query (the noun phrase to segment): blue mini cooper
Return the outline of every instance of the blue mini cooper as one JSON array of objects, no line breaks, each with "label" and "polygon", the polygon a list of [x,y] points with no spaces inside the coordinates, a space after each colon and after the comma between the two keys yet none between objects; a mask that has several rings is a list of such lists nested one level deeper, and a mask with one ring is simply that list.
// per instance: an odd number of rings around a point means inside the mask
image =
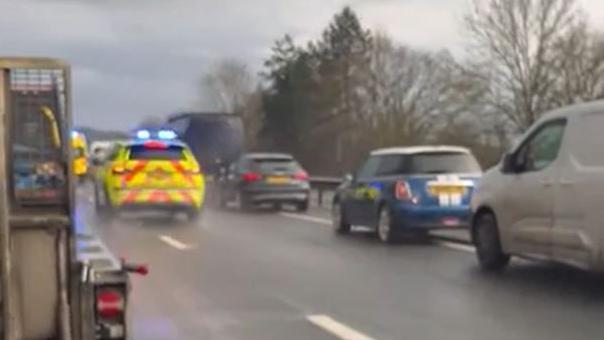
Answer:
[{"label": "blue mini cooper", "polygon": [[382,149],[371,152],[368,158],[355,175],[347,175],[342,184],[335,193],[332,209],[333,225],[337,233],[349,233],[352,226],[363,226],[375,229],[380,240],[387,243],[395,242],[405,235],[414,234],[427,234],[428,230],[439,229],[468,228],[470,224],[470,201],[473,190],[481,176],[481,168],[472,153],[466,148],[451,146],[418,146]]}]

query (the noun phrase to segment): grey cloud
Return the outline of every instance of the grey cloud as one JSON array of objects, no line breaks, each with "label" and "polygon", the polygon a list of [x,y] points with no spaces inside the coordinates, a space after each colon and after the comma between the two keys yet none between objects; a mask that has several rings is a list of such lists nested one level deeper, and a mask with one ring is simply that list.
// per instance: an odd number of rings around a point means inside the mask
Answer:
[{"label": "grey cloud", "polygon": [[[132,126],[144,116],[160,114],[186,108],[196,101],[197,80],[207,66],[218,58],[229,57],[246,61],[254,71],[259,69],[274,40],[286,33],[293,34],[299,40],[317,36],[334,14],[347,0],[253,0],[204,1],[200,0],[34,0],[0,1],[0,55],[45,55],[66,59],[73,65],[76,119],[78,123],[108,127]],[[372,12],[370,8],[391,4],[399,7],[405,3],[417,3],[417,0],[379,1],[370,0],[362,1],[357,0],[351,4],[365,12],[360,15],[368,24],[385,21],[380,19],[381,11]],[[396,15],[382,23],[397,28]]]}]

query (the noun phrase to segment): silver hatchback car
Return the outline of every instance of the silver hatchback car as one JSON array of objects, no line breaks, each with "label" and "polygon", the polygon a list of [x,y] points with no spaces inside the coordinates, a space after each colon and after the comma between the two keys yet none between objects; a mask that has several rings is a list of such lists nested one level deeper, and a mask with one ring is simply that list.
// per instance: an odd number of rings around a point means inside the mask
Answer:
[{"label": "silver hatchback car", "polygon": [[604,271],[604,100],[559,109],[547,114],[530,128],[515,148],[505,156],[499,165],[485,173],[473,196],[471,206],[473,215],[471,232],[480,265],[486,270],[500,270],[506,266],[513,255],[522,255],[557,261],[587,270]]}]

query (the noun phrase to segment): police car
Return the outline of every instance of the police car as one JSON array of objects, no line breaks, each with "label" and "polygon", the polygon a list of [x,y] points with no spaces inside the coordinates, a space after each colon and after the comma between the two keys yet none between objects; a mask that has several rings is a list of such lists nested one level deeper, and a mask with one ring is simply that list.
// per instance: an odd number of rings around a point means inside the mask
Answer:
[{"label": "police car", "polygon": [[187,145],[177,139],[176,134],[170,130],[141,130],[136,132],[136,138],[128,142],[117,144],[104,164],[99,168],[95,185],[95,195],[96,209],[98,214],[105,217],[111,216],[118,211],[127,210],[163,210],[171,213],[184,212],[191,219],[197,218],[203,205],[205,193],[205,181],[199,165]]},{"label": "police car", "polygon": [[396,241],[406,234],[426,234],[429,230],[436,229],[469,228],[470,222],[470,197],[481,175],[481,168],[472,153],[466,148],[451,146],[422,146],[381,149],[373,151],[355,175],[347,175],[343,183],[337,190],[333,200],[332,213],[333,226],[338,233],[349,233],[352,225],[374,228],[380,240],[387,243]]}]

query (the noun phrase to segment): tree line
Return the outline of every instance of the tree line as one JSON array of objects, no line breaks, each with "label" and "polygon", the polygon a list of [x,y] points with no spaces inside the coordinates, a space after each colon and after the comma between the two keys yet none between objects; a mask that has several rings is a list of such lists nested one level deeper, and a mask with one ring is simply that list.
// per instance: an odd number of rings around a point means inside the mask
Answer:
[{"label": "tree line", "polygon": [[385,32],[368,30],[349,6],[337,13],[318,39],[300,45],[288,34],[275,42],[259,76],[253,75],[245,64],[234,60],[221,60],[201,79],[202,98],[225,110],[241,114],[244,120],[248,145],[252,150],[271,150],[293,153],[313,174],[336,175],[353,169],[370,150],[380,147],[423,144],[453,144],[470,147],[485,167],[495,164],[516,135],[522,132],[549,109],[604,97],[604,37],[590,26],[587,17],[575,0],[475,0],[463,21],[467,51],[462,58],[456,58],[448,50],[429,51],[413,48],[395,41]]}]

